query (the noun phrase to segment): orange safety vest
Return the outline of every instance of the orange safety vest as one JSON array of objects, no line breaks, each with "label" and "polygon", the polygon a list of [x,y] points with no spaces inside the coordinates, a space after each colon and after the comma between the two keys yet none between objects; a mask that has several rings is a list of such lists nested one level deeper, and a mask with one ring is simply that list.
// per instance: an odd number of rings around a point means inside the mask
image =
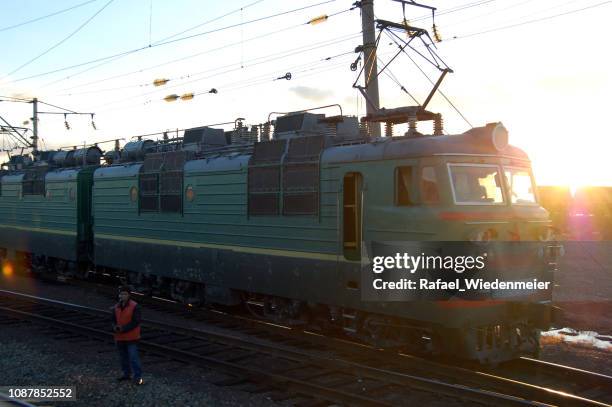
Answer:
[{"label": "orange safety vest", "polygon": [[[114,312],[115,310],[116,323],[120,326],[124,326],[130,323],[132,319],[133,313],[137,304],[134,300],[129,300],[128,305],[123,309],[121,309],[120,304],[116,304]],[[140,339],[140,324],[137,327],[127,332],[117,333],[113,334],[116,341],[135,341]]]}]

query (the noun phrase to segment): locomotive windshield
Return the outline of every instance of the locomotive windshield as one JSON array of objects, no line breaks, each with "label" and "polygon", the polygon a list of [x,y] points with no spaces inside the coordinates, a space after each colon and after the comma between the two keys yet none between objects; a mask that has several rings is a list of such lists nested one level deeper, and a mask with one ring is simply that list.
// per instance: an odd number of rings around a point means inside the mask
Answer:
[{"label": "locomotive windshield", "polygon": [[532,204],[536,203],[536,200],[534,192],[534,185],[530,170],[527,168],[520,168],[504,167],[504,169],[507,185],[512,204]]},{"label": "locomotive windshield", "polygon": [[504,203],[499,167],[495,165],[455,164],[450,164],[449,168],[452,184],[454,200],[456,204],[460,204],[495,205]]},{"label": "locomotive windshield", "polygon": [[455,204],[464,205],[495,205],[504,204],[506,197],[510,199],[511,203],[517,205],[536,204],[535,187],[530,169],[525,167],[502,167],[505,178],[507,195],[504,196],[500,166],[491,164],[449,164],[449,173],[451,180],[452,190]]}]

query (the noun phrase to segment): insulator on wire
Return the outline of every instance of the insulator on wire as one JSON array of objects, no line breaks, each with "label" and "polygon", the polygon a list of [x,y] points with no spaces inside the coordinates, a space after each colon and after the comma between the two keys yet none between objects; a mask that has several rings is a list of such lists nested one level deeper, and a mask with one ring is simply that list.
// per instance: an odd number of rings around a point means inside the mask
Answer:
[{"label": "insulator on wire", "polygon": [[286,74],[280,77],[278,77],[274,80],[283,80],[281,79],[291,80],[292,78],[292,74],[289,72],[286,73]]},{"label": "insulator on wire", "polygon": [[356,60],[352,63],[351,62],[350,69],[352,71],[356,71],[358,67],[358,64],[361,59],[361,55],[359,55]]},{"label": "insulator on wire", "polygon": [[329,17],[326,15],[320,15],[322,16],[318,16],[309,20],[307,24],[315,25],[318,24],[325,22]]},{"label": "insulator on wire", "polygon": [[157,87],[160,86],[162,86],[168,83],[171,80],[164,78],[159,78],[161,79],[156,79],[153,81],[153,85]]},{"label": "insulator on wire", "polygon": [[70,126],[68,122],[67,121],[67,114],[64,114],[65,122],[64,122],[66,130],[70,130],[71,127]]},{"label": "insulator on wire", "polygon": [[163,99],[167,102],[171,102],[175,101],[180,97],[176,94],[170,94],[172,95],[168,95]]},{"label": "insulator on wire", "polygon": [[91,125],[94,130],[97,130],[97,128],[94,121],[94,115],[92,112],[91,117]]},{"label": "insulator on wire", "polygon": [[180,99],[184,101],[188,100],[192,100],[194,97],[194,93],[192,92],[190,93],[186,93],[180,96]]},{"label": "insulator on wire", "polygon": [[435,42],[439,42],[438,43],[442,41],[442,38],[438,31],[436,24],[434,23],[432,27],[433,34]]}]

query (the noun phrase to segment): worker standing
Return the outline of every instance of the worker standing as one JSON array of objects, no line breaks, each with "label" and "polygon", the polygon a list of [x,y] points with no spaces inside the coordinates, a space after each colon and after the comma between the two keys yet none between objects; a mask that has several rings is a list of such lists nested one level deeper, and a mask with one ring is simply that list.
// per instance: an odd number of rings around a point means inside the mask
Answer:
[{"label": "worker standing", "polygon": [[130,289],[126,285],[119,288],[119,302],[114,306],[112,318],[114,337],[120,358],[123,374],[117,381],[125,381],[133,379],[136,385],[143,385],[142,372],[138,351],[138,343],[140,339],[140,333],[141,313],[140,306],[130,298]]}]

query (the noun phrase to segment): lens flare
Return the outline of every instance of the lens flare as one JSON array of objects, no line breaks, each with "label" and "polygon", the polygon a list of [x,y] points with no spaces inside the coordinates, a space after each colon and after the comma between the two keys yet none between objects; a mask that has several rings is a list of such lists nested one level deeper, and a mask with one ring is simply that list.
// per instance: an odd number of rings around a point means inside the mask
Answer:
[{"label": "lens flare", "polygon": [[14,272],[14,271],[13,267],[11,263],[7,261],[5,261],[2,265],[2,274],[5,278],[9,278],[13,276]]}]

